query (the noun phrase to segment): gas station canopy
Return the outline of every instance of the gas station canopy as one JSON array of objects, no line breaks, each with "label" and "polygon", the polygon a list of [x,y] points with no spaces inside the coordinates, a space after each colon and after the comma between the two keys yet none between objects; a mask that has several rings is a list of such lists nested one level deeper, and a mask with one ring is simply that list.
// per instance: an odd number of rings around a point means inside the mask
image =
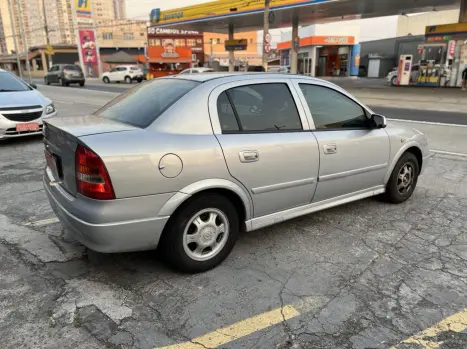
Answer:
[{"label": "gas station canopy", "polygon": [[[458,9],[460,5],[460,0],[270,0],[270,6],[271,10],[270,17],[271,26],[275,28],[291,27],[293,18],[297,18],[301,25],[331,22],[354,19],[443,10],[448,9]],[[233,25],[236,32],[256,30],[262,29],[264,20],[264,0],[219,0],[193,6],[163,11],[155,8],[150,15],[151,26],[160,27],[175,27],[181,30],[192,30],[208,32],[227,33],[229,25]]]}]

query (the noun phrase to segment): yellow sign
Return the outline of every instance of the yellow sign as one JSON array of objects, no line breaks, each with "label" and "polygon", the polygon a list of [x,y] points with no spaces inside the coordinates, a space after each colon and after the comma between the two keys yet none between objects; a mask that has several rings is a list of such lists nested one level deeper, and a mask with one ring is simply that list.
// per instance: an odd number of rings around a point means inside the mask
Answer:
[{"label": "yellow sign", "polygon": [[[219,0],[197,5],[175,9],[167,11],[160,11],[160,9],[152,9],[150,16],[150,21],[152,25],[163,24],[167,24],[182,21],[208,18],[231,14],[251,13],[252,12],[264,10],[264,0]],[[307,5],[315,3],[319,3],[328,2],[328,0],[270,0],[270,6],[272,10],[286,6],[299,5]]]},{"label": "yellow sign", "polygon": [[76,16],[79,17],[90,17],[91,15],[91,1],[93,0],[74,0],[74,3],[76,11]]},{"label": "yellow sign", "polygon": [[47,45],[45,49],[45,53],[48,55],[54,55],[55,52],[54,51],[53,47],[51,45]]},{"label": "yellow sign", "polygon": [[447,35],[459,33],[458,34],[464,33],[467,34],[467,23],[454,23],[452,24],[438,25],[430,26],[426,27],[426,31],[425,34],[428,35],[438,35],[442,34]]},{"label": "yellow sign", "polygon": [[248,45],[248,40],[246,39],[235,39],[231,40],[226,40],[225,43],[225,47],[226,51],[235,51],[246,50]]}]

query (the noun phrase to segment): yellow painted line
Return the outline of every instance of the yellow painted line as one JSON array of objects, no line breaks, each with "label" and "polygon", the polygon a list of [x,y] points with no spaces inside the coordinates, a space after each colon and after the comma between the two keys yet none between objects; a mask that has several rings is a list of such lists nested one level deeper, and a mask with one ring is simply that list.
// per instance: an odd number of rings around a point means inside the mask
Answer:
[{"label": "yellow painted line", "polygon": [[[433,339],[438,335],[443,332],[450,331],[459,333],[467,329],[467,308],[461,312],[457,313],[446,318],[437,324],[403,341],[398,344],[416,344],[420,345],[425,349],[436,349],[440,347],[444,342],[438,342]],[[388,349],[397,349],[398,346],[394,346]]]},{"label": "yellow painted line", "polygon": [[153,349],[196,349],[215,348],[269,327],[298,316],[301,315],[299,311],[291,305],[287,305],[281,308],[278,308],[262,314],[254,316],[231,325],[214,331],[193,339],[192,341],[172,345],[163,347],[155,348]]},{"label": "yellow painted line", "polygon": [[38,221],[30,222],[23,224],[26,226],[43,226],[52,224],[57,223],[59,222],[58,218],[52,218],[50,219],[40,220]]}]

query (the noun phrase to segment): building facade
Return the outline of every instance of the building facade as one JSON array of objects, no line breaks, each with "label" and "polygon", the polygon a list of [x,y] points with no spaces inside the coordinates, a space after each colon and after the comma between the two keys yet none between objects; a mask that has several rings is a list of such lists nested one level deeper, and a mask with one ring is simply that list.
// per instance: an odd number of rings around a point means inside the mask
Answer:
[{"label": "building facade", "polygon": [[0,7],[0,55],[8,53],[6,43],[6,38],[3,25],[2,10]]},{"label": "building facade", "polygon": [[278,43],[277,48],[280,53],[280,62],[281,66],[290,66],[291,50],[293,44],[299,45],[299,49],[298,56],[299,60],[298,67],[298,73],[313,76],[353,76],[358,74],[358,69],[360,57],[360,47],[359,43],[360,31],[360,27],[359,23],[353,22],[346,22],[345,27],[342,23],[322,24],[309,26],[299,29],[299,43],[292,43],[290,31],[282,34],[282,42]]},{"label": "building facade", "polygon": [[92,3],[92,7],[93,17],[95,20],[108,19],[116,19],[114,20],[122,19],[126,19],[126,4],[125,0],[94,0]]},{"label": "building facade", "polygon": [[149,74],[153,77],[158,77],[176,74],[185,69],[195,66],[204,66],[204,45],[203,34],[199,32],[175,29],[148,27],[148,44]]},{"label": "building facade", "polygon": [[[213,33],[204,33],[204,43],[205,61],[208,63],[219,62],[219,66],[229,67],[229,52],[225,50],[225,42],[228,38],[228,35]],[[246,39],[248,43],[246,51],[235,51],[235,55],[236,65],[246,64],[251,65],[261,65],[262,61],[262,41],[258,40],[259,34],[255,31],[250,32],[236,33],[234,37],[236,39]]]}]

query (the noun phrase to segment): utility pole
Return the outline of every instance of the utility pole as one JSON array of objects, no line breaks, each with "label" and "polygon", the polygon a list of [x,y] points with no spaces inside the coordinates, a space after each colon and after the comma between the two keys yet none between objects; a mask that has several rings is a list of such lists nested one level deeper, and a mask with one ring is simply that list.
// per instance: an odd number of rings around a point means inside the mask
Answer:
[{"label": "utility pole", "polygon": [[23,44],[23,49],[25,54],[26,64],[26,68],[28,72],[29,79],[29,83],[32,83],[31,71],[30,69],[29,54],[29,50],[27,41],[25,36],[24,27],[21,8],[20,1],[21,0],[16,0],[18,13],[19,26],[20,26],[21,39]]},{"label": "utility pole", "polygon": [[18,44],[16,34],[12,9],[11,0],[8,0],[8,5],[10,21],[13,39],[14,41],[15,50],[17,63],[19,76],[21,79],[23,78],[22,73],[20,57],[19,52]]},{"label": "utility pole", "polygon": [[263,33],[263,40],[262,47],[263,45],[262,54],[262,64],[266,72],[267,72],[268,68],[268,53],[266,49],[266,45],[270,45],[269,44],[266,39],[267,34],[268,36],[269,30],[269,22],[270,4],[270,0],[265,0],[264,16]]},{"label": "utility pole", "polygon": [[[42,4],[44,23],[44,28],[46,37],[46,41],[47,47],[50,47],[50,43],[49,30],[48,26],[47,21],[46,13],[45,0],[42,0]],[[52,55],[47,54],[47,60],[49,64],[49,66],[47,66],[46,62],[43,62],[44,69],[47,71],[53,64],[52,59]]]}]

